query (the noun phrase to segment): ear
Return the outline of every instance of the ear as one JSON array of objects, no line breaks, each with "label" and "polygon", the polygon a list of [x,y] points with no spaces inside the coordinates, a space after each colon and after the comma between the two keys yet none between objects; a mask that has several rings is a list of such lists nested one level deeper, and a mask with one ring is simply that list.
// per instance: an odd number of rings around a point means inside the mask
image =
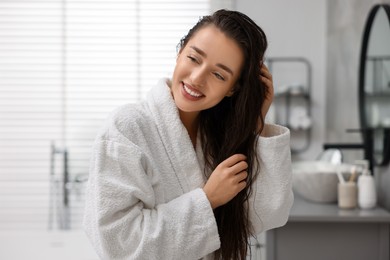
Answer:
[{"label": "ear", "polygon": [[230,97],[234,95],[234,94],[239,88],[239,86],[237,82],[229,91],[226,95],[226,97]]},{"label": "ear", "polygon": [[231,97],[234,93],[234,88],[232,88],[226,95],[226,97]]}]

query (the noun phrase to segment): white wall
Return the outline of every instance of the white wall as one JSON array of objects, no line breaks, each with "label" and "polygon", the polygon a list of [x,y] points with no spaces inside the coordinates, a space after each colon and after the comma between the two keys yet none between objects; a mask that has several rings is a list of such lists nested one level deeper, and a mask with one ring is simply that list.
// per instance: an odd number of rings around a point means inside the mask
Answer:
[{"label": "white wall", "polygon": [[236,10],[246,14],[256,21],[261,28],[265,31],[269,41],[269,48],[266,56],[271,57],[293,56],[294,57],[300,56],[309,60],[312,66],[312,109],[311,111],[313,120],[312,139],[312,143],[310,147],[307,151],[297,155],[294,159],[315,159],[322,150],[322,146],[325,138],[325,94],[326,86],[325,82],[326,54],[326,1],[296,0],[292,1],[284,0],[261,1],[249,0],[244,1],[236,1]]},{"label": "white wall", "polygon": [[[345,142],[357,143],[362,141],[360,134],[349,134],[345,132],[345,128],[359,128],[358,107],[358,77],[359,61],[363,31],[369,12],[374,4],[381,3],[385,3],[390,4],[390,0],[328,0],[328,16],[327,55],[328,59],[327,72],[327,80],[328,84],[327,91],[327,122],[326,139],[332,142]],[[383,167],[375,167],[374,172],[378,187],[378,199],[380,204],[390,210],[390,166]],[[358,155],[352,151],[344,154],[352,160],[357,158],[361,159],[363,154]],[[348,102],[344,101],[348,96]]]}]

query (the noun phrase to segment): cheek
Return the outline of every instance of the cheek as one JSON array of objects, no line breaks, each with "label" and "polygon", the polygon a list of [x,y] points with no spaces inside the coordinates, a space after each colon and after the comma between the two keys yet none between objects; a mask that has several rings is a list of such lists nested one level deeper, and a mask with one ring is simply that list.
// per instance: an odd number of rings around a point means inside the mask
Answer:
[{"label": "cheek", "polygon": [[213,103],[215,103],[215,105],[222,101],[224,98],[228,96],[229,92],[229,90],[225,89],[224,90],[218,91],[218,92],[214,94]]},{"label": "cheek", "polygon": [[225,98],[225,96],[229,97],[233,95],[234,94],[234,90],[235,88],[233,84],[231,84],[227,87],[225,87],[223,94]]},{"label": "cheek", "polygon": [[184,69],[188,66],[186,66],[186,61],[184,56],[182,55],[181,55],[177,58],[176,62],[175,69],[183,70]]},{"label": "cheek", "polygon": [[181,63],[178,61],[175,66],[174,69],[172,76],[172,81],[178,84],[178,82],[182,81],[184,76],[186,73],[185,67],[183,67]]}]

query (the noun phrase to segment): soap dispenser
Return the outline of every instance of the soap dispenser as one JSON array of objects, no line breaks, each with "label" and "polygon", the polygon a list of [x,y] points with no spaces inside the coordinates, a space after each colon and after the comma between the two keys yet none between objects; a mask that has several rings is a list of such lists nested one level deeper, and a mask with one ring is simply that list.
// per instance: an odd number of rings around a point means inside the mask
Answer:
[{"label": "soap dispenser", "polygon": [[376,194],[376,190],[375,181],[370,171],[368,166],[368,162],[366,163],[365,163],[361,174],[358,179],[358,204],[361,209],[370,209],[376,206],[377,199]]}]

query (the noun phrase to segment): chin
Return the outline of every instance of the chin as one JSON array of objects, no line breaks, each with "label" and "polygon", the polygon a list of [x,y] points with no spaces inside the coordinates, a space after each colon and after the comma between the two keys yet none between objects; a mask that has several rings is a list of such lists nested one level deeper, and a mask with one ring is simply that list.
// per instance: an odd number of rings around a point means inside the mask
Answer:
[{"label": "chin", "polygon": [[181,111],[184,112],[188,113],[195,112],[200,112],[200,110],[196,109],[192,106],[190,107],[191,106],[176,103],[177,108]]}]

